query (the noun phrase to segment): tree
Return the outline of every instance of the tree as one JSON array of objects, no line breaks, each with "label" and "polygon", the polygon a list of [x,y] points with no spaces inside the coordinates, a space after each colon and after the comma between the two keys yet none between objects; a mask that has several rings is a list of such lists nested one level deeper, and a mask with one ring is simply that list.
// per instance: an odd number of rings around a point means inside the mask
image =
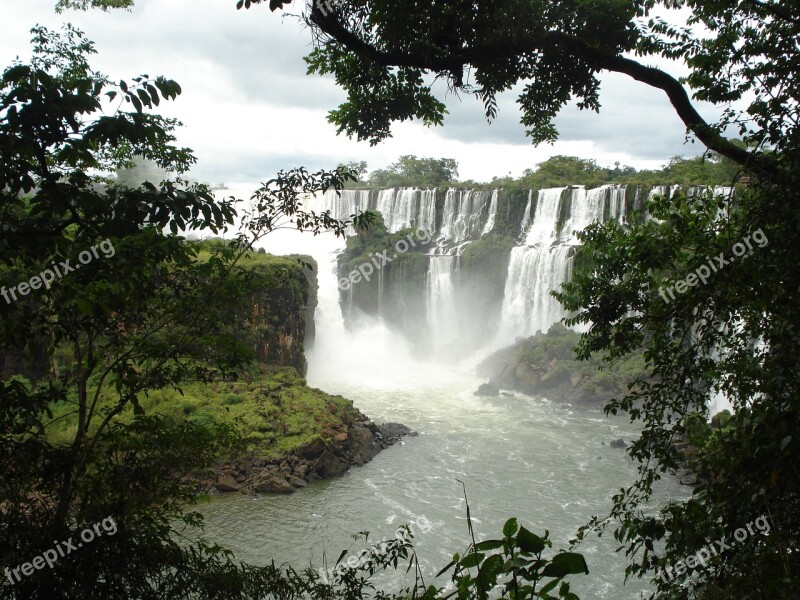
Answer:
[{"label": "tree", "polygon": [[522,182],[527,186],[534,189],[540,189],[570,184],[576,184],[594,187],[601,185],[608,180],[608,171],[599,166],[595,161],[566,156],[554,156],[539,164],[535,170],[526,169],[522,177]]},{"label": "tree", "polygon": [[[201,542],[185,544],[175,536],[175,522],[190,528],[200,524],[197,514],[183,510],[197,495],[180,477],[238,447],[239,441],[229,427],[170,422],[144,413],[139,402],[149,391],[237,375],[250,364],[253,353],[228,330],[228,304],[263,283],[235,265],[256,240],[274,229],[287,226],[316,233],[329,229],[343,235],[345,223],[301,208],[297,195],[341,187],[349,172],[309,174],[303,169],[280,173],[253,194],[254,213],[242,215],[245,228],[233,244],[221,245],[204,261],[180,234],[193,230],[223,233],[237,215],[235,199],[216,200],[206,187],[176,179],[117,187],[108,175],[142,156],[175,176],[195,161],[190,150],[173,145],[175,123],[147,110],[181,93],[175,81],[144,76],[116,83],[92,70],[87,60],[95,48],[79,31],[67,26],[62,36],[39,26],[33,30],[34,55],[29,64],[16,63],[4,70],[0,82],[0,260],[0,352],[4,358],[31,355],[29,363],[11,360],[12,369],[0,383],[0,552],[4,566],[18,571],[0,581],[4,594],[20,598],[181,597],[230,597],[231,588],[248,584],[247,570],[234,564],[222,549]],[[86,525],[113,522],[114,535],[102,537],[70,559],[30,577],[18,568],[53,546],[53,540],[72,540]],[[48,427],[68,416],[76,422],[66,444],[49,438]]]},{"label": "tree", "polygon": [[421,186],[435,187],[452,183],[458,178],[458,165],[454,159],[443,158],[439,159],[429,158],[418,158],[413,155],[403,155],[394,163],[384,170],[378,169],[372,172],[369,179],[371,185],[378,187]]},{"label": "tree", "polygon": [[366,161],[357,161],[351,160],[346,163],[340,163],[337,168],[343,171],[348,170],[353,173],[354,173],[356,177],[356,181],[361,181],[362,176],[366,174],[368,169]]},{"label": "tree", "polygon": [[[673,196],[652,201],[646,210],[653,218],[634,220],[627,226],[595,224],[580,235],[584,243],[581,265],[557,297],[576,316],[567,322],[585,327],[577,353],[582,359],[599,354],[612,364],[627,356],[643,354],[650,377],[607,405],[606,412],[626,414],[643,425],[641,437],[631,446],[630,454],[640,465],[640,479],[616,495],[609,518],[593,520],[590,528],[602,529],[616,522],[615,536],[631,558],[627,574],[653,577],[661,598],[794,598],[799,584],[798,541],[800,537],[800,478],[795,467],[800,426],[795,356],[800,349],[800,315],[796,296],[800,280],[795,253],[800,228],[797,193],[778,186],[742,189],[735,204],[724,198]],[[689,501],[671,503],[654,515],[647,507],[655,484],[665,474],[688,463],[702,480]],[[711,395],[723,393],[736,410],[722,430],[695,432],[696,417],[707,420]],[[762,523],[757,534],[741,535],[756,522]],[[703,556],[703,561],[687,565],[687,557]],[[691,439],[693,456],[684,448]]]},{"label": "tree", "polygon": [[[348,100],[328,116],[341,132],[375,143],[389,136],[391,122],[417,118],[428,124],[441,124],[446,113],[445,105],[435,97],[424,77],[427,73],[446,80],[450,89],[475,96],[483,102],[487,120],[496,116],[495,95],[519,83],[526,83],[518,101],[522,110],[522,122],[534,143],[554,140],[558,134],[551,120],[572,97],[580,108],[598,110],[599,71],[618,72],[664,92],[688,130],[709,148],[766,176],[780,170],[768,157],[730,143],[720,133],[726,124],[741,124],[741,134],[752,148],[767,144],[778,147],[794,137],[798,108],[795,40],[800,22],[794,9],[775,2],[716,3],[699,0],[659,3],[649,0],[608,3],[554,3],[535,0],[506,0],[479,7],[468,2],[414,6],[356,0],[327,9],[321,2],[309,2],[307,19],[319,43],[307,58],[310,70],[320,74],[333,73],[348,95]],[[738,100],[751,102],[742,114],[730,108],[720,124],[709,124],[699,115],[682,83],[667,72],[634,59],[629,56],[683,58],[692,70],[687,79],[695,98],[728,105]],[[672,26],[652,12],[658,3],[669,9],[689,9],[692,13],[686,27]],[[290,3],[285,0],[270,0],[272,11]],[[692,26],[711,31],[711,36],[693,31]],[[259,4],[260,0],[237,3],[237,7]]]}]

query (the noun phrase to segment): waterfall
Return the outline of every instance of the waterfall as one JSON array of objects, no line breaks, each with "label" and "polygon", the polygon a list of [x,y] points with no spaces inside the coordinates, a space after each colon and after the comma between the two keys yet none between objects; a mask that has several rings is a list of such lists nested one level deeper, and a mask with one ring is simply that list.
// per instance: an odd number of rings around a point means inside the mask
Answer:
[{"label": "waterfall", "polygon": [[517,247],[512,249],[504,293],[501,322],[501,335],[507,342],[513,342],[514,337],[531,335],[540,330],[545,331],[554,323],[566,315],[560,304],[550,294],[551,290],[558,289],[561,284],[569,279],[571,272],[571,247],[567,245],[558,245],[553,247]]},{"label": "waterfall", "polygon": [[461,190],[450,188],[446,193],[443,211],[443,220],[440,234],[440,238],[454,243],[458,243],[476,235],[480,230],[482,210],[486,203],[490,193],[485,191]]},{"label": "waterfall", "polygon": [[535,215],[528,231],[524,242],[528,245],[551,243],[556,242],[556,229],[561,199],[562,194],[566,188],[551,188],[538,191]]},{"label": "waterfall", "polygon": [[382,215],[386,227],[389,232],[395,232],[410,225],[415,216],[414,188],[402,189],[392,189],[382,190],[378,193],[376,208]]},{"label": "waterfall", "polygon": [[562,241],[572,244],[580,244],[576,234],[581,231],[594,221],[603,221],[606,215],[616,220],[621,220],[626,216],[625,209],[625,196],[626,186],[622,185],[607,184],[587,191],[584,187],[571,188],[570,209],[570,216],[562,228],[561,235]]},{"label": "waterfall", "polygon": [[394,233],[404,228],[415,227],[434,233],[435,225],[436,207],[435,203],[436,189],[423,190],[414,188],[395,188],[378,191],[375,209],[383,215],[384,222],[388,231]]},{"label": "waterfall", "polygon": [[526,234],[530,226],[531,222],[531,206],[532,202],[533,190],[528,190],[528,196],[527,203],[523,213],[523,219],[521,223],[520,230],[520,234]]},{"label": "waterfall", "polygon": [[456,273],[457,257],[450,255],[430,255],[425,287],[427,322],[434,348],[441,347],[454,340],[458,331],[458,314],[455,297],[455,290],[454,277]]},{"label": "waterfall", "polygon": [[[349,220],[352,215],[369,209],[370,194],[370,190],[342,190],[340,193],[335,190],[328,190],[324,194],[315,196],[311,201],[310,207],[318,214],[329,210],[331,216],[336,219],[342,221]],[[346,236],[354,235],[355,231],[352,226],[348,226],[346,230]]]},{"label": "waterfall", "polygon": [[420,206],[418,218],[416,224],[417,228],[428,232],[434,235],[436,228],[436,189],[421,190],[420,201]]},{"label": "waterfall", "polygon": [[332,217],[341,220],[345,220],[357,212],[367,210],[369,207],[370,190],[343,190],[338,193],[334,190],[329,190],[322,195],[314,198],[312,208],[317,212],[330,211]]},{"label": "waterfall", "polygon": [[515,336],[533,334],[540,329],[544,331],[567,314],[558,301],[549,294],[571,278],[573,247],[580,244],[576,234],[595,221],[602,221],[605,216],[621,221],[626,217],[625,186],[609,184],[588,190],[580,186],[539,190],[532,219],[527,215],[533,204],[530,196],[523,224],[530,222],[525,233],[525,246],[512,248],[504,290],[499,337],[505,342],[512,342]]},{"label": "waterfall", "polygon": [[498,205],[499,190],[495,189],[492,193],[490,205],[487,220],[481,235],[485,234],[490,233],[494,227]]}]

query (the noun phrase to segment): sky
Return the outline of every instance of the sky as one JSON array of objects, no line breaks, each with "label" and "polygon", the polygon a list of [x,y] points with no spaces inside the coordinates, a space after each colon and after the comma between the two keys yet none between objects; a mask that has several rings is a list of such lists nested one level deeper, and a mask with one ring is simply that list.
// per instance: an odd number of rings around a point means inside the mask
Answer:
[{"label": "sky", "polygon": [[[98,52],[91,61],[92,66],[115,80],[143,74],[162,75],[177,81],[184,91],[175,102],[162,103],[158,112],[181,120],[177,143],[192,148],[198,161],[190,176],[211,184],[267,181],[279,170],[302,166],[312,169],[329,168],[351,160],[366,161],[369,169],[385,168],[401,155],[457,159],[461,180],[489,181],[494,177],[515,176],[554,155],[571,155],[595,160],[605,167],[618,162],[638,168],[658,168],[675,155],[694,156],[703,152],[699,143],[686,143],[685,129],[662,93],[616,73],[601,76],[600,114],[566,106],[555,121],[561,136],[555,144],[535,147],[527,140],[513,92],[498,98],[499,116],[492,124],[486,124],[481,103],[472,97],[438,94],[450,111],[442,127],[428,128],[417,122],[392,125],[392,138],[375,146],[336,134],[336,128],[325,118],[346,96],[331,77],[307,75],[303,58],[311,49],[311,33],[297,18],[270,12],[265,4],[237,12],[234,0],[137,0],[133,11],[54,12],[55,0],[0,0],[0,65],[5,69],[17,56],[24,61],[29,55],[30,28],[39,23],[53,29],[70,21],[94,41]],[[700,113],[714,121],[715,109],[699,104]],[[680,65],[664,66],[673,75],[682,75]],[[301,10],[296,0],[291,10]]]}]

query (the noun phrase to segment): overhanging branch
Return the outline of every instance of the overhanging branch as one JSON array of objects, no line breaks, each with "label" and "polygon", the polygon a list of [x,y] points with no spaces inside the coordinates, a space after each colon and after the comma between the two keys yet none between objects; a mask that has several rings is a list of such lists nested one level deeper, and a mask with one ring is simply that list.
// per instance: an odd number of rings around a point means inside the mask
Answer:
[{"label": "overhanging branch", "polygon": [[621,73],[664,92],[678,115],[688,129],[708,148],[767,178],[777,174],[778,170],[775,164],[759,154],[749,152],[725,138],[697,112],[686,90],[678,80],[662,70],[644,65],[634,60],[615,54],[608,54],[588,45],[577,37],[554,31],[544,32],[536,38],[517,41],[502,41],[488,45],[461,49],[457,53],[437,54],[426,52],[388,52],[380,50],[362,39],[342,25],[334,11],[323,14],[316,2],[311,4],[310,22],[333,40],[362,57],[386,67],[408,67],[437,72],[460,73],[466,65],[484,65],[495,59],[507,59],[556,47],[566,48],[573,56],[579,56],[596,69]]}]

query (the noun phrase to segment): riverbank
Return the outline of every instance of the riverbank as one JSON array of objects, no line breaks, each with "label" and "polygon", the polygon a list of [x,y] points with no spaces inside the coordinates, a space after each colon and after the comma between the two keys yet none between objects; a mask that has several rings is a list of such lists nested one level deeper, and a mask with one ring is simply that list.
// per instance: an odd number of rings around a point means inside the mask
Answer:
[{"label": "riverbank", "polygon": [[243,440],[241,451],[202,472],[189,475],[184,480],[196,483],[199,491],[212,494],[223,492],[264,493],[289,493],[306,486],[309,482],[340,476],[350,468],[368,463],[382,450],[396,443],[405,435],[416,435],[408,427],[395,423],[376,424],[354,406],[351,400],[310,387],[294,368],[274,368],[240,381],[185,385],[182,396],[175,391],[164,390],[151,394],[146,403],[146,410],[175,420],[182,419],[201,424],[229,424],[235,428]]},{"label": "riverbank", "polygon": [[357,410],[358,420],[337,431],[331,440],[319,437],[284,455],[271,458],[258,457],[257,452],[250,452],[245,456],[210,469],[205,477],[193,479],[202,491],[211,494],[230,492],[239,492],[254,495],[260,493],[290,493],[303,488],[312,482],[341,476],[352,467],[359,467],[369,462],[383,450],[397,443],[405,436],[416,436],[416,432],[399,423],[376,424]]}]

